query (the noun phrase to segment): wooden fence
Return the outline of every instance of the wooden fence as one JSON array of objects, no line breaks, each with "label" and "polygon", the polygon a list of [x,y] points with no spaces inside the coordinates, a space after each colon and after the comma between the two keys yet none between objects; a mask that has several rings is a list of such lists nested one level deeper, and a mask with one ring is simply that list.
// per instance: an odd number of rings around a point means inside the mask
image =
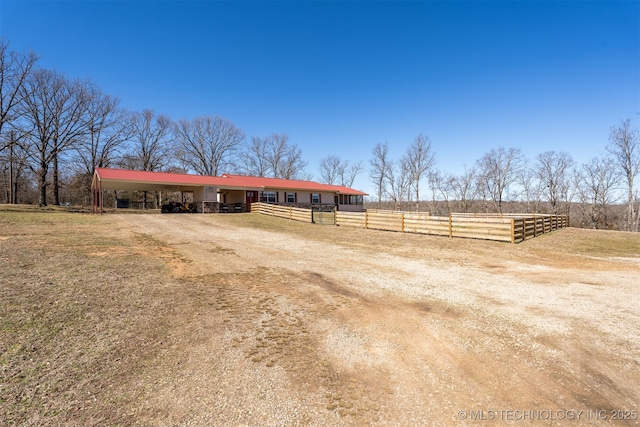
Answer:
[{"label": "wooden fence", "polygon": [[358,213],[340,211],[336,213],[336,225],[401,232],[457,237],[493,240],[517,243],[557,229],[568,227],[569,221],[568,216],[556,215],[528,214],[453,214],[448,217],[435,217],[426,212],[422,213],[418,212],[384,211],[377,210]]},{"label": "wooden fence", "polygon": [[293,220],[310,223],[312,222],[312,209],[304,209],[286,206],[262,203],[251,203],[251,212],[257,212],[261,214],[273,216]]},{"label": "wooden fence", "polygon": [[514,233],[514,239],[518,242],[555,230],[568,227],[569,225],[569,217],[566,215],[532,215],[534,216],[520,217],[521,218],[514,217],[510,219],[513,221]]},{"label": "wooden fence", "polygon": [[[501,241],[517,243],[557,229],[568,227],[570,219],[565,215],[527,214],[452,214],[447,217],[438,217],[432,216],[427,212],[416,212],[369,210],[365,212],[347,212],[339,211],[335,212],[335,225],[342,226],[409,233],[413,233],[446,236],[450,238],[457,237]],[[313,212],[309,209],[305,209],[260,203],[255,203],[251,205],[253,212],[309,223],[313,222]]]}]

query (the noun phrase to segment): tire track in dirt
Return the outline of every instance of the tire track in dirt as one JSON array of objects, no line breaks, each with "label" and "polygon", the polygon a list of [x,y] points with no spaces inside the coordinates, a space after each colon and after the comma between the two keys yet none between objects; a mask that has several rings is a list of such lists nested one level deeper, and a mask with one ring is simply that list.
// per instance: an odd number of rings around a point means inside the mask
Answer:
[{"label": "tire track in dirt", "polygon": [[348,305],[350,301],[342,295],[326,296],[320,302],[316,299],[300,305],[300,299],[292,300],[290,292],[279,292],[283,287],[306,286],[291,280],[291,273],[260,269],[254,273],[259,279],[243,287],[216,286],[217,296],[216,309],[223,314],[224,322],[232,334],[230,346],[241,350],[247,360],[268,368],[279,367],[286,373],[292,383],[311,395],[316,395],[318,408],[334,413],[338,417],[347,417],[358,423],[369,424],[380,420],[381,398],[379,388],[365,378],[354,376],[340,369],[324,354],[317,327],[308,323],[311,318],[327,316]]}]

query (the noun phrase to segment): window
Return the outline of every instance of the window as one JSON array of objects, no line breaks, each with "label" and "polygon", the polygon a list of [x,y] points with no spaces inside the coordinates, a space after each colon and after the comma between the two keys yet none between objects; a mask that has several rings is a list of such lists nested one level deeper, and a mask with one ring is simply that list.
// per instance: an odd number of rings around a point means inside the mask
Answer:
[{"label": "window", "polygon": [[289,203],[296,203],[296,193],[286,193],[286,202]]},{"label": "window", "polygon": [[262,202],[267,203],[276,203],[276,194],[275,192],[271,192],[265,191],[262,196]]},{"label": "window", "polygon": [[363,205],[363,196],[361,195],[340,195],[339,198],[339,204],[346,205]]},{"label": "window", "polygon": [[314,193],[312,193],[311,196],[311,203],[314,203],[319,204],[321,199],[320,198],[320,194]]}]

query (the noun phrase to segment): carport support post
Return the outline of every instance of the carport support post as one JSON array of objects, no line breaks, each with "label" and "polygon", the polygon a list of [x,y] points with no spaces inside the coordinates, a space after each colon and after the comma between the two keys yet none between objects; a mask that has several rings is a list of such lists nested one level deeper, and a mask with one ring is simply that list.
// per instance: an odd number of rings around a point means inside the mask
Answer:
[{"label": "carport support post", "polygon": [[103,214],[103,194],[102,187],[100,181],[98,181],[96,186],[92,190],[92,214]]}]

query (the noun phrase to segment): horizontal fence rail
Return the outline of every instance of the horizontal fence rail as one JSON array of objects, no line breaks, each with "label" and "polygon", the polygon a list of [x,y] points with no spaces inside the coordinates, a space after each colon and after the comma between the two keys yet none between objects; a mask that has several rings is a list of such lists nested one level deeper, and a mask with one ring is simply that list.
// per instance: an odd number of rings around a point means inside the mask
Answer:
[{"label": "horizontal fence rail", "polygon": [[306,209],[263,203],[252,203],[251,208],[252,212],[257,212],[261,214],[294,220],[304,222],[311,223],[313,219],[311,209]]},{"label": "horizontal fence rail", "polygon": [[380,210],[372,211],[362,212],[347,212],[337,211],[336,216],[336,225],[390,231],[457,237],[501,241],[517,243],[557,229],[569,227],[569,218],[565,215],[519,214],[452,214],[448,217],[435,217],[426,212],[384,211]]},{"label": "horizontal fence rail", "polygon": [[[517,243],[559,229],[569,227],[569,217],[565,215],[527,214],[463,214],[453,213],[447,217],[432,216],[427,212],[415,212],[372,210],[364,212],[353,212],[339,211],[335,212],[335,225],[341,226],[409,233],[480,239]],[[252,211],[267,215],[290,219],[309,223],[313,222],[313,212],[309,209],[305,209],[260,203],[253,203]]]}]

